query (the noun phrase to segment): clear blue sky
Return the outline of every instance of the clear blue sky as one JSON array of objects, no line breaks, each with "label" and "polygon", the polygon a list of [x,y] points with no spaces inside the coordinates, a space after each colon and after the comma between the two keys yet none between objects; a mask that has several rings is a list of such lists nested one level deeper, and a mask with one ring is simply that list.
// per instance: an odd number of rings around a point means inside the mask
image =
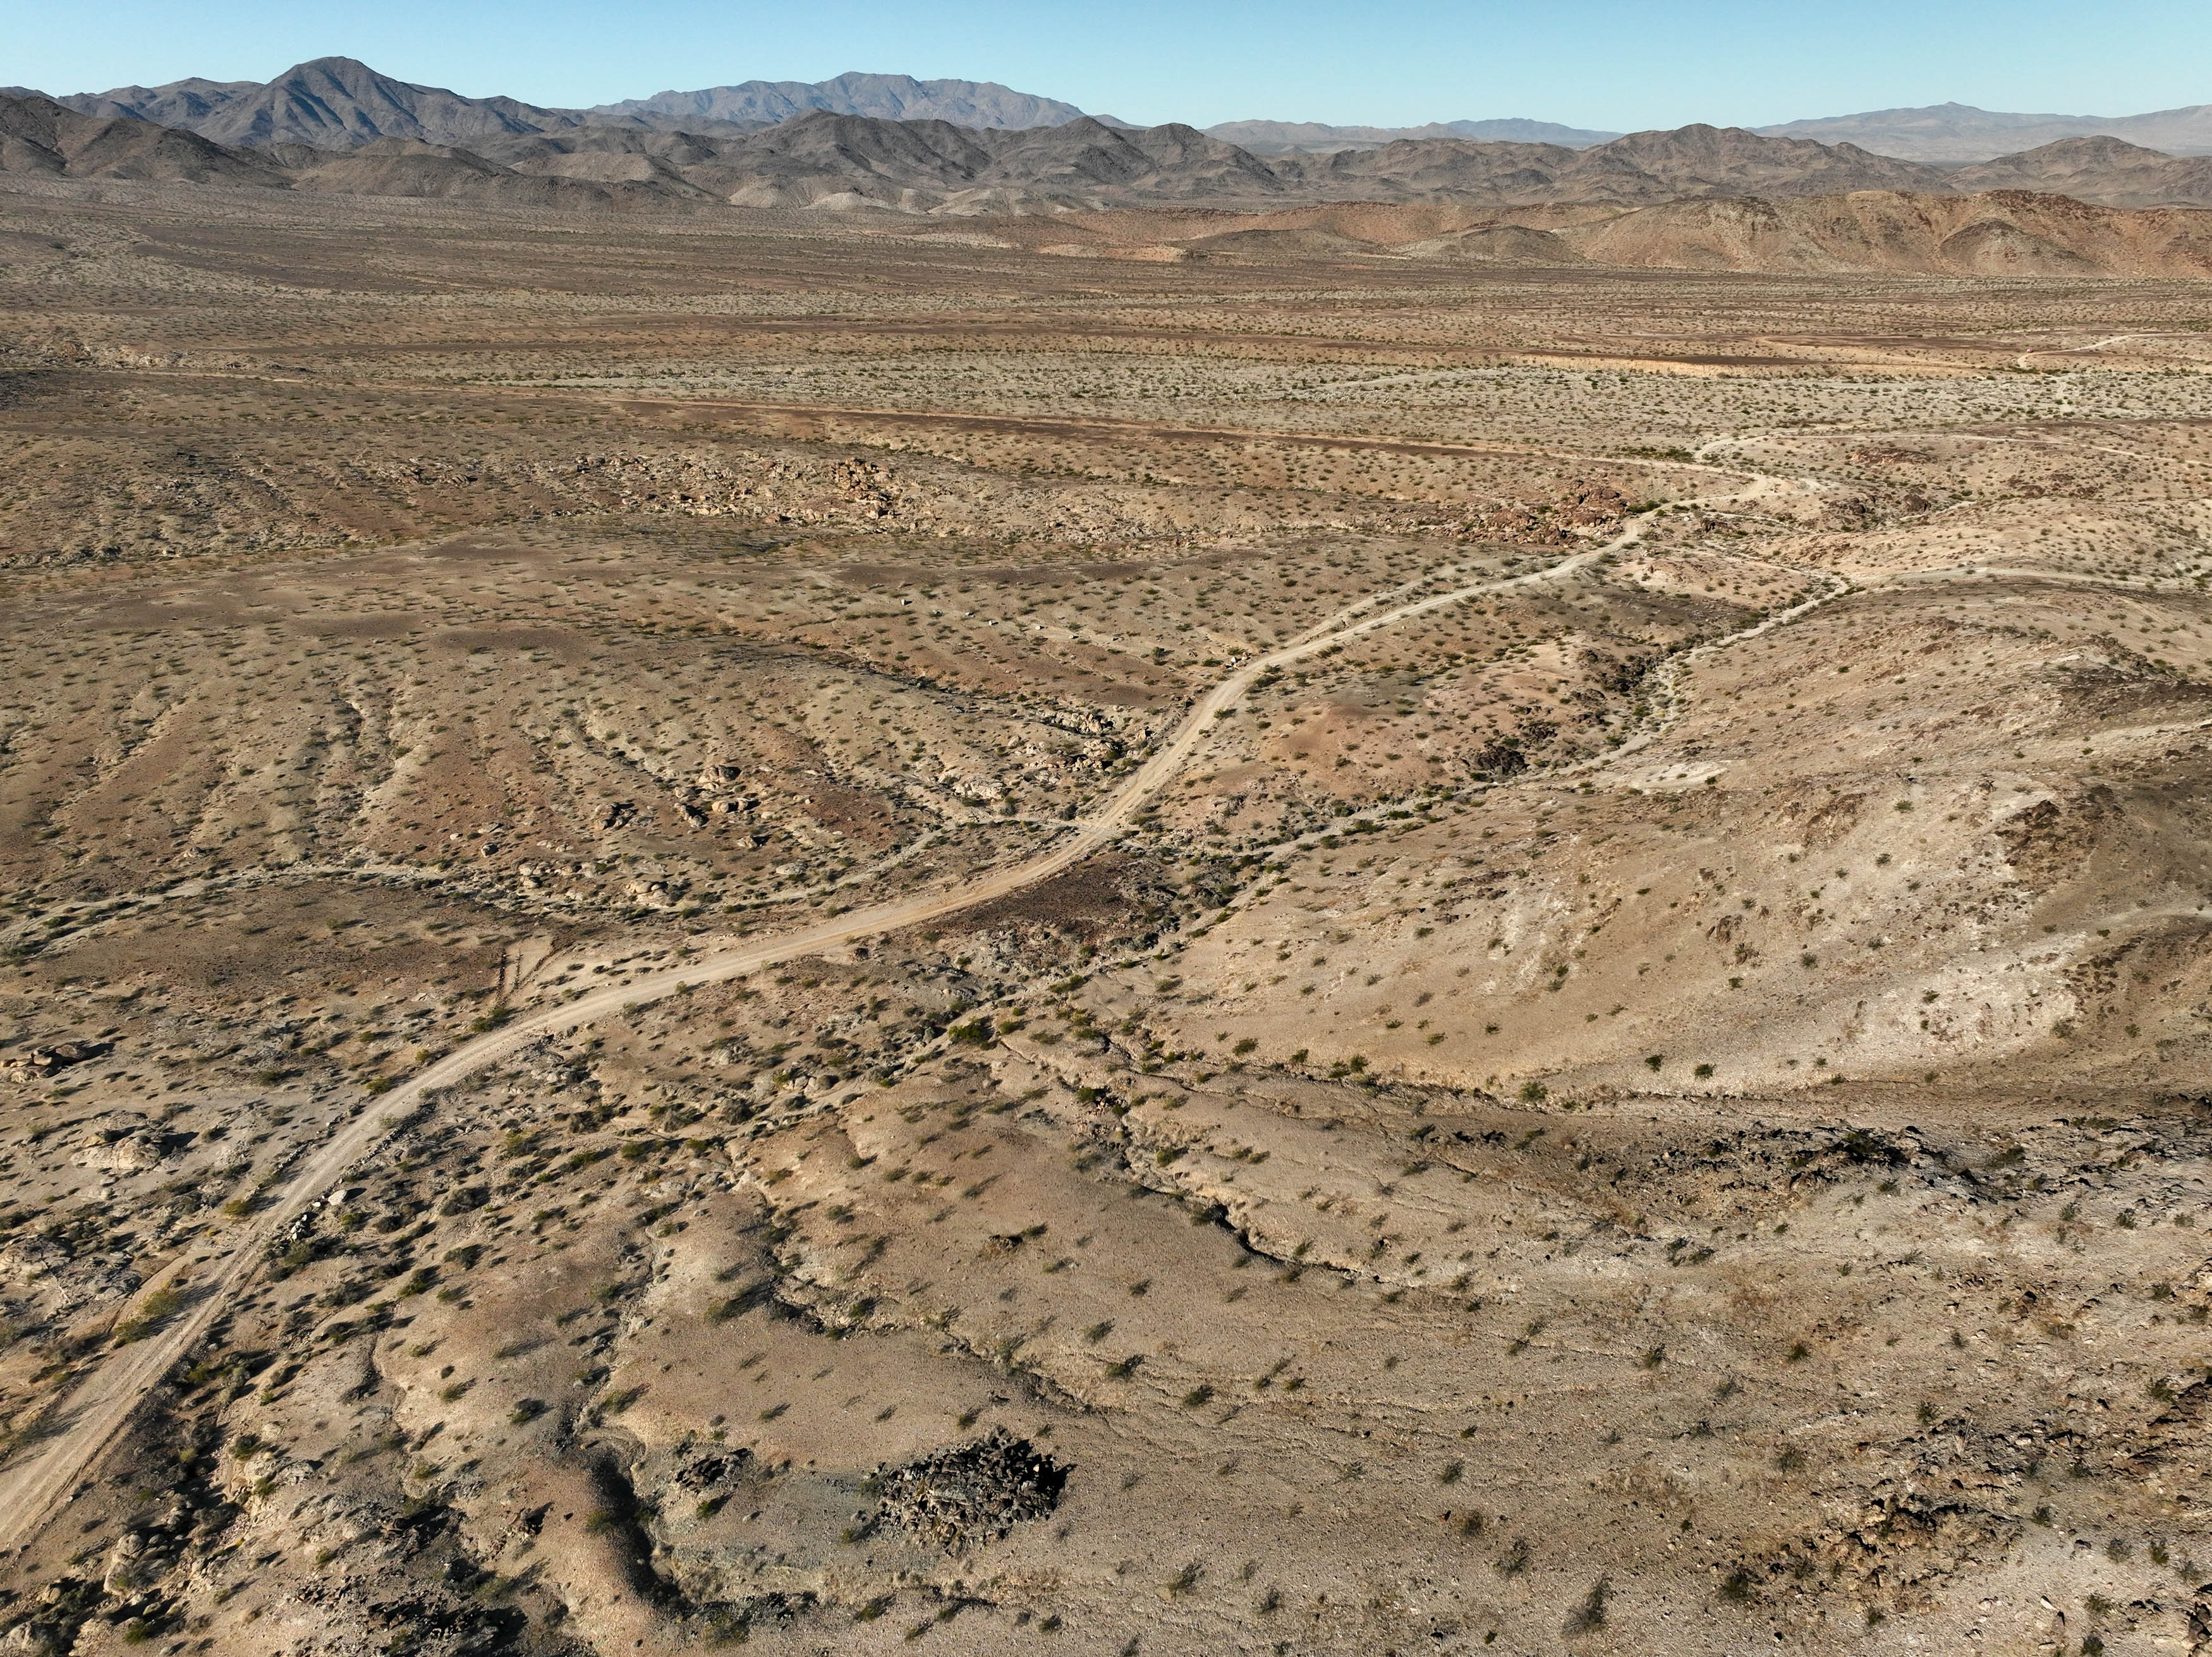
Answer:
[{"label": "clear blue sky", "polygon": [[551,0],[341,0],[293,8],[220,0],[108,0],[91,9],[15,0],[0,38],[0,82],[69,93],[184,78],[266,79],[306,58],[347,54],[406,80],[554,105],[580,105],[754,78],[817,80],[853,69],[996,81],[1139,122],[1267,118],[1393,124],[1513,114],[1621,130],[1701,120],[1746,124],[1952,100],[1998,109],[2115,115],[2212,101],[2212,11],[2203,0],[1851,0],[1817,6],[1770,0],[1696,0],[1666,7],[1639,0],[1273,0],[1272,4],[1197,1],[785,0],[631,0],[627,5]]}]

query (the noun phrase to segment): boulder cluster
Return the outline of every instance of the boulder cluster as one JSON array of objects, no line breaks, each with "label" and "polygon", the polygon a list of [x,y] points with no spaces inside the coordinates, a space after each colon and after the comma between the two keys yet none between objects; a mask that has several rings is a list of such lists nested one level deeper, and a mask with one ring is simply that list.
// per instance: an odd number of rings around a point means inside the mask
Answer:
[{"label": "boulder cluster", "polygon": [[974,1442],[933,1454],[896,1467],[878,1467],[873,1481],[881,1499],[880,1519],[889,1519],[949,1550],[954,1551],[1003,1538],[1015,1524],[1046,1516],[1056,1508],[1071,1469],[1000,1429]]}]

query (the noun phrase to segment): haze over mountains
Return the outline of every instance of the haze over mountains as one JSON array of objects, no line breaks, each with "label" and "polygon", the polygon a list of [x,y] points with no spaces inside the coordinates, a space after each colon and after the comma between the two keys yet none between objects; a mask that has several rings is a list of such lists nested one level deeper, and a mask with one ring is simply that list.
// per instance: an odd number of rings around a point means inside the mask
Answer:
[{"label": "haze over mountains", "polygon": [[1443,122],[1401,128],[1256,119],[1224,122],[1204,129],[1209,136],[1235,143],[1255,154],[1321,153],[1375,148],[1391,142],[1437,138],[1553,144],[1568,148],[1585,148],[1622,137],[1619,132],[1580,129],[1524,118]]},{"label": "haze over mountains", "polygon": [[[1747,129],[1762,136],[1803,138],[1827,144],[1850,143],[1885,156],[1949,167],[1971,165],[2071,138],[2109,137],[2175,155],[2212,155],[2212,104],[2118,118],[1991,112],[1951,101],[1945,104],[1792,121]],[[1397,140],[1443,137],[1550,143],[1570,148],[1593,147],[1624,136],[1617,131],[1589,130],[1528,119],[1455,120],[1400,128],[1263,120],[1231,121],[1206,128],[1208,133],[1261,155],[1372,148]]]},{"label": "haze over mountains", "polygon": [[2069,138],[2106,136],[2176,155],[2212,155],[2212,103],[2120,118],[1996,112],[1953,102],[1941,105],[1796,121],[1754,129],[1763,134],[1805,138],[1828,143],[1851,143],[1892,156],[1948,165],[1980,161]]}]

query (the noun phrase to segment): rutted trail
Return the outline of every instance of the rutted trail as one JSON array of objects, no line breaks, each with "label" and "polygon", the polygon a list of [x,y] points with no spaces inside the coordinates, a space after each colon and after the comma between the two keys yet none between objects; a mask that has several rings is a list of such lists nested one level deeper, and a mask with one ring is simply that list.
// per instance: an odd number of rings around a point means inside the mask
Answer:
[{"label": "rutted trail", "polygon": [[[786,960],[876,934],[927,924],[1047,880],[1116,841],[1145,804],[1175,778],[1220,713],[1233,706],[1260,677],[1346,641],[1476,596],[1546,583],[1587,567],[1638,540],[1660,507],[1632,517],[1615,537],[1536,571],[1467,584],[1423,597],[1404,597],[1437,580],[1437,572],[1347,605],[1284,646],[1248,660],[1199,699],[1156,751],[1058,846],[1028,861],[942,890],[915,894],[758,941],[729,943],[678,965],[527,1014],[461,1047],[380,1098],[370,1101],[284,1183],[283,1197],[254,1221],[241,1224],[224,1251],[211,1257],[180,1256],[144,1289],[173,1288],[191,1296],[191,1308],[155,1335],[113,1351],[55,1412],[61,1429],[0,1478],[0,1554],[21,1550],[69,1499],[94,1463],[125,1429],[138,1405],[231,1307],[256,1272],[269,1241],[322,1197],[351,1166],[436,1093],[550,1034],[566,1031],[691,985],[738,979]],[[1743,495],[1754,497],[1773,487],[1776,480],[1755,476]]]}]

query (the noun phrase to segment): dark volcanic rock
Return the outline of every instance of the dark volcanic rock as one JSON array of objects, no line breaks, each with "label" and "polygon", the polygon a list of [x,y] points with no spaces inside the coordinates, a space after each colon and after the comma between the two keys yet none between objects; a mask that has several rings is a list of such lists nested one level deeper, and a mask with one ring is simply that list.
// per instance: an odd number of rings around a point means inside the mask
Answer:
[{"label": "dark volcanic rock", "polygon": [[956,1551],[1002,1538],[1017,1523],[1043,1517],[1055,1509],[1070,1471],[1024,1440],[997,1429],[982,1439],[893,1467],[878,1468],[874,1479],[881,1498],[880,1515],[944,1547]]}]

